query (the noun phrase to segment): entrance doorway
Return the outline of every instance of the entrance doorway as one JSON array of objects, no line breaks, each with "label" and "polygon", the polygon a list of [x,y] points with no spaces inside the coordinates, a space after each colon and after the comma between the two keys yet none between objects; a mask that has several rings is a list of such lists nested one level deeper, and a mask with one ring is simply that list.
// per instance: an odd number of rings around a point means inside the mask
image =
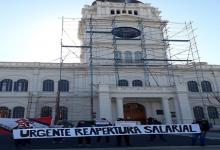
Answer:
[{"label": "entrance doorway", "polygon": [[134,121],[139,121],[142,123],[140,124],[145,124],[146,122],[146,115],[144,106],[140,104],[136,103],[126,103],[128,104],[124,104],[124,116],[125,120]]},{"label": "entrance doorway", "polygon": [[6,107],[0,107],[0,118],[9,118],[10,116],[10,110]]}]

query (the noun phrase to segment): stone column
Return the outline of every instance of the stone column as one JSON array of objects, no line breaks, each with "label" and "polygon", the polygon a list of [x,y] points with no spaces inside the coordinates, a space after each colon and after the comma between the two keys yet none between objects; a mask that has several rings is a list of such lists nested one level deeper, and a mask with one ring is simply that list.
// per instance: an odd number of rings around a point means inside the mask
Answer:
[{"label": "stone column", "polygon": [[29,91],[31,91],[35,93],[37,93],[40,89],[41,91],[42,87],[39,87],[39,74],[40,76],[39,67],[39,63],[35,62],[37,63],[34,63],[34,67],[35,67],[33,71],[32,85],[34,86],[30,87],[29,86]]},{"label": "stone column", "polygon": [[177,97],[173,97],[175,98],[172,100],[174,100],[174,104],[176,115],[177,123],[180,124],[182,123],[181,119],[182,121],[180,113],[180,108]]},{"label": "stone column", "polygon": [[117,97],[116,100],[116,106],[117,110],[116,108],[117,112],[117,118],[124,118],[123,104],[123,98],[121,97]]},{"label": "stone column", "polygon": [[172,122],[170,110],[168,99],[167,97],[163,97],[162,100],[163,110],[165,119],[165,123],[167,124],[171,124]]},{"label": "stone column", "polygon": [[109,93],[109,86],[107,85],[99,85],[99,104],[100,114],[100,118],[105,118],[110,121],[112,121],[112,108],[111,99]]},{"label": "stone column", "polygon": [[180,78],[176,79],[177,80],[176,84],[177,96],[179,107],[181,118],[182,119],[181,122],[184,123],[192,123],[193,119],[191,108],[188,97],[187,84],[183,81],[183,77],[178,77]]},{"label": "stone column", "polygon": [[181,115],[182,121],[182,123],[192,123],[193,119],[191,111],[191,109],[188,98],[188,95],[183,93],[178,92],[177,94],[178,98],[178,100],[180,108]]}]

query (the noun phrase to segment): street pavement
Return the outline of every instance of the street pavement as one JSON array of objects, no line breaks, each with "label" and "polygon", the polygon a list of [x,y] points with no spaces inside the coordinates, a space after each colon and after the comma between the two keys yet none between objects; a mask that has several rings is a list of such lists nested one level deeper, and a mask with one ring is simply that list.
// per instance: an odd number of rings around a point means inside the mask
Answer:
[{"label": "street pavement", "polygon": [[[163,146],[147,147],[130,147],[114,148],[92,148],[94,150],[104,150],[102,149],[107,150],[219,150],[220,148],[220,146],[214,146],[211,145],[203,147],[199,146],[168,146],[164,147],[166,146],[161,147]],[[83,148],[79,149],[80,148],[76,149],[78,148],[74,148],[70,149],[55,149],[58,150],[91,150],[91,148]],[[52,150],[50,149],[40,149],[43,150]],[[29,149],[32,150],[36,150],[34,149]]]},{"label": "street pavement", "polygon": [[206,137],[209,139],[216,139],[220,140],[220,132],[208,132]]},{"label": "street pavement", "polygon": [[[19,149],[37,150],[49,150],[53,149],[60,150],[88,150],[92,149],[99,150],[105,149],[106,150],[113,150],[111,149],[118,150],[130,150],[158,150],[160,149],[165,150],[169,149],[170,150],[185,150],[183,149],[189,150],[202,149],[207,150],[211,149],[216,150],[220,150],[220,132],[211,132],[206,135],[208,136],[207,137],[206,146],[199,146],[199,141],[198,141],[196,146],[191,146],[191,137],[188,135],[163,135],[167,142],[161,141],[158,136],[154,142],[150,141],[150,136],[148,135],[130,136],[130,142],[131,146],[126,146],[126,145],[123,138],[123,142],[121,146],[120,147],[116,145],[116,137],[114,136],[110,137],[110,142],[106,144],[105,138],[102,138],[101,142],[97,143],[96,139],[98,138],[94,137],[92,139],[91,145],[78,145],[77,140],[77,138],[66,138],[62,141],[58,143],[54,143],[53,139],[33,139],[30,145],[22,146],[20,146]],[[1,136],[0,139],[0,150],[14,150],[18,149],[14,145],[13,141],[11,137],[5,137]]]}]

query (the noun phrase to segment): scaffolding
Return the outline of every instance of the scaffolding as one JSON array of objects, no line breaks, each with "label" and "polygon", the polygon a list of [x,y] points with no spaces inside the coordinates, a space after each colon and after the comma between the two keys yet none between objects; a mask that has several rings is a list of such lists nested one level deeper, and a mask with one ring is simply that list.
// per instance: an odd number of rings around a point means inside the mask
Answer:
[{"label": "scaffolding", "polygon": [[27,109],[25,110],[27,110],[26,114],[26,118],[30,118],[31,110],[33,101],[32,100],[33,95],[30,91],[28,94],[28,100]]},{"label": "scaffolding", "polygon": [[149,72],[147,61],[146,62],[147,58],[147,55],[146,42],[145,36],[143,23],[143,19],[140,19],[138,22],[139,29],[141,32],[140,38],[141,42],[141,46],[142,56],[143,61],[141,62],[143,62],[144,70],[144,80],[145,86],[150,86],[149,74],[148,70]]},{"label": "scaffolding", "polygon": [[[155,54],[158,55],[167,55],[166,48],[168,45],[168,39],[166,40],[159,41],[159,39],[154,37],[161,36],[161,32],[157,31],[151,31],[151,28],[155,28],[152,25],[148,26],[143,24],[150,23],[150,24],[154,23],[158,24],[157,30],[160,30],[164,28],[166,22],[155,21],[139,19],[137,20],[127,20],[119,19],[115,16],[111,19],[99,19],[90,17],[90,18],[80,20],[88,26],[80,33],[86,42],[83,43],[83,45],[77,44],[73,42],[69,44],[63,44],[62,47],[68,49],[68,51],[72,51],[73,48],[80,48],[85,49],[81,53],[85,55],[86,53],[89,57],[83,59],[88,59],[89,73],[88,72],[89,77],[91,102],[91,116],[93,116],[93,96],[94,91],[93,87],[98,83],[93,83],[93,68],[97,66],[106,66],[114,70],[115,78],[115,86],[118,86],[118,82],[120,79],[120,70],[126,67],[136,67],[143,68],[143,73],[145,86],[155,86],[150,84],[150,77],[154,81],[156,86],[160,86],[157,80],[158,73],[154,71],[152,72],[153,69],[168,70],[168,77],[170,86],[174,86],[174,79],[172,61],[189,61],[187,60],[171,60],[171,58],[166,57],[166,59],[160,58],[153,58],[152,53],[160,53],[155,50],[154,46],[158,47],[164,51],[164,54]],[[141,60],[137,62],[132,60],[132,63],[125,63],[125,60],[117,56],[118,52],[119,52],[120,42],[127,41],[127,40],[131,41],[139,42],[138,45],[142,54]],[[141,33],[140,37],[133,39],[121,39],[112,34],[112,30],[122,25],[125,22],[129,22],[135,27],[139,29]],[[64,18],[64,26],[63,33],[66,34],[68,38],[71,38],[70,34],[66,31],[65,27],[65,23],[68,24],[72,21],[78,21],[77,19],[71,18]],[[107,46],[98,44],[96,46],[97,38],[99,43],[104,42],[111,41],[112,44]],[[111,26],[104,27],[104,23],[98,24],[96,23],[104,21],[111,22]],[[156,44],[146,45],[146,40],[149,43],[153,41]],[[146,33],[147,34],[151,35],[151,37],[146,37]],[[101,54],[97,53],[101,50],[103,53]],[[148,55],[147,51],[152,51]],[[156,65],[151,62],[156,62]],[[171,78],[172,80],[173,83],[171,85]],[[148,33],[145,32],[147,28]],[[96,52],[96,55],[92,54]],[[151,48],[149,50],[149,45]],[[106,63],[101,63],[104,61]],[[158,46],[157,42],[159,42]],[[93,59],[95,62],[94,64]]]},{"label": "scaffolding", "polygon": [[[165,21],[158,21],[138,19],[139,20],[126,20],[120,19],[115,16],[111,18],[101,19],[91,17],[89,18],[84,18],[80,21],[86,26],[78,35],[82,37],[84,41],[83,45],[77,44],[73,41],[72,37],[65,28],[71,22],[78,22],[80,19],[72,18],[63,18],[64,27],[62,31],[70,42],[69,43],[61,44],[61,47],[67,49],[68,53],[64,54],[61,53],[62,64],[68,56],[72,54],[82,61],[86,62],[86,59],[88,59],[88,74],[90,90],[91,119],[94,119],[94,87],[99,84],[93,79],[94,69],[101,66],[107,67],[114,72],[115,80],[115,86],[118,86],[121,75],[121,70],[128,67],[132,68],[136,67],[143,68],[144,84],[146,87],[153,86],[166,86],[175,87],[176,85],[175,80],[176,72],[182,69],[186,71],[194,71],[194,76],[198,84],[199,90],[198,94],[199,94],[205,113],[205,118],[209,119],[208,113],[206,107],[213,103],[210,101],[214,99],[219,102],[219,92],[205,93],[202,91],[201,82],[205,80],[204,75],[203,64],[200,60],[199,54],[192,25],[192,23],[176,23]],[[141,61],[138,62],[133,60],[131,63],[125,63],[126,60],[122,58],[119,59],[118,53],[121,46],[120,44],[128,40],[132,42],[134,41],[139,42],[136,46],[138,45],[142,55]],[[132,24],[132,27],[138,28],[142,34],[138,37],[133,39],[121,39],[112,34],[112,31],[116,28],[127,24],[128,23]],[[161,85],[158,77],[161,73],[166,74],[167,80],[167,85]],[[87,58],[78,55],[81,47],[81,54],[89,56]],[[212,74],[215,79],[215,74],[212,70]],[[110,26],[106,26],[106,22],[110,24]],[[158,24],[155,28],[153,24]],[[160,56],[158,58],[154,56]],[[110,41],[111,44],[107,43]],[[103,45],[99,43],[104,43]],[[102,51],[102,53],[98,52]],[[154,83],[150,82],[154,81]]]},{"label": "scaffolding", "polygon": [[[115,70],[115,82],[117,86],[119,79],[118,62],[119,64],[120,60],[118,60],[118,55],[119,55],[118,51],[117,44],[116,36],[114,34],[113,37],[112,41],[113,39],[113,45],[112,43],[113,47],[114,51],[113,49],[114,55],[114,64],[115,68],[114,66]],[[116,28],[115,21],[116,16],[115,18],[114,16],[114,19],[112,21],[112,29]]]},{"label": "scaffolding", "polygon": [[[198,94],[198,96],[201,101],[202,106],[204,113],[204,118],[210,120],[208,121],[214,124],[215,124],[215,119],[211,120],[212,118],[210,112],[208,112],[208,107],[214,105],[219,108],[220,108],[219,103],[219,92],[218,85],[215,85],[215,91],[211,90],[207,92],[202,82],[207,80],[207,73],[208,71],[206,67],[204,67],[208,64],[205,62],[201,62],[201,59],[199,55],[199,52],[196,41],[195,30],[193,27],[192,22],[188,22],[190,23],[178,23],[178,26],[181,26],[181,30],[179,27],[179,31],[171,34],[167,32],[167,28],[165,32],[167,39],[171,38],[180,37],[178,36],[184,37],[187,39],[185,43],[180,45],[175,45],[169,44],[173,41],[169,42],[168,54],[170,59],[181,59],[183,58],[191,61],[183,62],[179,63],[179,62],[172,63],[171,67],[174,68],[181,68],[187,71],[191,71],[194,73],[194,77],[190,77],[189,81],[193,80],[197,82],[198,88],[198,92],[193,95]],[[214,79],[214,83],[217,84],[216,77],[215,78],[212,68],[211,71],[210,69],[211,73],[212,74]],[[180,49],[178,52],[178,46],[180,46],[186,49]],[[173,73],[175,69],[171,69]],[[171,24],[170,28],[174,27]],[[176,23],[172,23],[175,24],[176,27]]]}]

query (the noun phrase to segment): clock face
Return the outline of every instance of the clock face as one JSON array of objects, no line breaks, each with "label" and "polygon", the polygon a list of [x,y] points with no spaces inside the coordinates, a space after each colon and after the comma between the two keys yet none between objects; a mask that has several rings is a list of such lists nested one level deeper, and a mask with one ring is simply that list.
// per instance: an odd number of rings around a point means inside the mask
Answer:
[{"label": "clock face", "polygon": [[112,31],[112,34],[116,36],[117,37],[118,37],[122,39],[130,39],[135,38],[141,35],[140,29],[139,31],[138,29],[131,27],[116,27],[118,28],[114,28]]}]

